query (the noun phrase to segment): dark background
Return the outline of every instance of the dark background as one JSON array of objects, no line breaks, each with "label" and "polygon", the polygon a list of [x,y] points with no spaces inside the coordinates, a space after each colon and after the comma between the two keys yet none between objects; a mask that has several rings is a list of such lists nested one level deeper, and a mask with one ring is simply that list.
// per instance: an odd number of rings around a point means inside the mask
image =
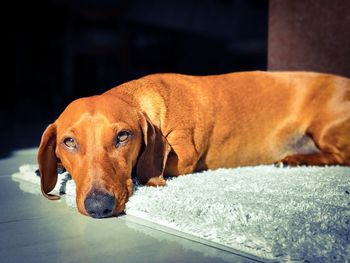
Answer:
[{"label": "dark background", "polygon": [[0,152],[5,155],[11,148],[35,146],[39,144],[40,136],[46,125],[53,121],[69,102],[76,98],[100,93],[126,81],[157,72],[174,72],[199,75],[213,74],[244,70],[267,69],[267,42],[268,2],[263,0],[172,0],[168,1],[154,0],[131,0],[127,1],[109,0],[35,0],[37,1],[14,2],[3,10],[8,17],[6,25],[9,36],[5,40],[9,47],[5,53],[8,73],[4,75],[6,84],[0,105],[1,129],[2,138],[13,137],[10,142],[4,140]]},{"label": "dark background", "polygon": [[167,1],[155,0],[151,1],[139,0],[124,1],[110,0],[46,0],[42,1],[28,1],[19,7],[14,5],[11,11],[14,15],[11,19],[10,52],[11,57],[8,96],[1,105],[2,112],[11,112],[20,117],[28,118],[28,109],[33,117],[54,117],[74,98],[100,93],[123,82],[151,73],[160,72],[175,72],[200,75],[221,73],[241,70],[266,69],[268,8],[267,1],[255,0],[242,1],[220,0],[177,0]]}]

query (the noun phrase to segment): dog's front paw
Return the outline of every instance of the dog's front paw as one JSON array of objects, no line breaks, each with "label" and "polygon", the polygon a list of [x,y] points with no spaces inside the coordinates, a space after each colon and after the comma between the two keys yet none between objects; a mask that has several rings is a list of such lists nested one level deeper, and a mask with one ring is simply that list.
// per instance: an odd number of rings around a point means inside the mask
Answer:
[{"label": "dog's front paw", "polygon": [[163,176],[158,176],[160,177],[154,177],[150,178],[146,184],[148,186],[155,186],[153,187],[160,186],[164,186],[166,183],[165,178],[164,180]]}]

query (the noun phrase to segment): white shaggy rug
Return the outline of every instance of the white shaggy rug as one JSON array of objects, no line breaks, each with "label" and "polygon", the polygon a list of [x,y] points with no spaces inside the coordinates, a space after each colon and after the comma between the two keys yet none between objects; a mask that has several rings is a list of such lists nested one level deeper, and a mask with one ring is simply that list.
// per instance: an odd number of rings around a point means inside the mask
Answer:
[{"label": "white shaggy rug", "polygon": [[[350,167],[315,167],[277,168],[273,166],[258,166],[229,169],[222,169],[183,176],[167,180],[166,186],[157,188],[152,187],[136,186],[134,193],[127,204],[126,214],[138,217],[169,228],[237,250],[263,258],[281,261],[336,262],[350,262]],[[32,190],[22,189],[38,193],[39,177],[35,176],[36,166],[25,165],[20,167],[20,172],[13,175],[15,181],[29,181],[35,183]],[[67,179],[67,174],[61,174],[55,192],[66,192],[66,199],[68,206],[75,206],[75,187],[73,182]]]}]

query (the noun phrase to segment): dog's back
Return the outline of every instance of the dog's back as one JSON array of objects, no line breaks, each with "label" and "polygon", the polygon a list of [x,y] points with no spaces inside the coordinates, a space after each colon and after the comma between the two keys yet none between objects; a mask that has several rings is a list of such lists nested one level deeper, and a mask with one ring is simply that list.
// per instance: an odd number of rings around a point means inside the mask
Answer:
[{"label": "dog's back", "polygon": [[[242,72],[221,75],[205,76],[191,76],[176,74],[154,74],[125,84],[108,92],[126,92],[132,95],[155,123],[160,127],[170,144],[177,145],[179,141],[178,133],[184,133],[191,138],[192,144],[199,157],[197,168],[211,168],[272,163],[282,159],[287,156],[302,154],[318,154],[325,149],[337,152],[337,159],[344,164],[350,164],[349,136],[350,132],[350,80],[345,78],[326,74],[302,72]],[[334,149],[333,141],[331,137],[335,137],[342,142],[341,148]],[[324,163],[336,161],[325,158]],[[330,128],[335,135],[327,135]]]}]

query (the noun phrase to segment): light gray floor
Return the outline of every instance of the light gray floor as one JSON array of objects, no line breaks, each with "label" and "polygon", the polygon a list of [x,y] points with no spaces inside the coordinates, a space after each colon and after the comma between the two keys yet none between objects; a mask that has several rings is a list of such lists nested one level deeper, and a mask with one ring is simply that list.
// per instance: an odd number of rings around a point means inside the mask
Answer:
[{"label": "light gray floor", "polygon": [[36,149],[20,151],[0,160],[0,262],[132,262],[220,262],[257,262],[247,258],[219,249],[151,228],[124,217],[98,220],[82,216],[75,210],[68,208],[64,201],[48,201],[40,195],[25,193],[19,188],[19,184],[11,179],[11,173],[18,171],[19,165],[35,163]]}]

